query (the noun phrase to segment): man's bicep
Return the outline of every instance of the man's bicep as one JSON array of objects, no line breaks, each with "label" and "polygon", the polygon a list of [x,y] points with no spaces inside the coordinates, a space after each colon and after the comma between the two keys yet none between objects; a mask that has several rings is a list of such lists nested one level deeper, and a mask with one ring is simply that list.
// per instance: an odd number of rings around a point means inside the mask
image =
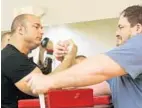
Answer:
[{"label": "man's bicep", "polygon": [[108,56],[104,54],[101,54],[97,56],[94,58],[95,63],[94,61],[94,64],[96,64],[92,66],[97,69],[98,69],[98,72],[96,73],[99,73],[102,77],[103,75],[104,80],[106,80],[110,79],[114,77],[121,76],[127,74],[121,66],[116,62]]},{"label": "man's bicep", "polygon": [[34,70],[27,75],[17,82],[15,84],[16,87],[21,91],[29,95],[36,96],[38,95],[34,94],[33,94],[29,87],[27,85],[27,79],[28,77],[32,77],[32,75],[37,74],[41,74],[42,73],[40,69],[39,69],[37,66]]},{"label": "man's bicep", "polygon": [[106,55],[108,56],[115,62],[128,74],[134,79],[139,76],[142,72],[142,57],[140,52],[139,54],[137,48],[129,48],[128,46],[128,49],[125,45],[125,48],[121,48],[121,47],[111,51],[107,52]]}]

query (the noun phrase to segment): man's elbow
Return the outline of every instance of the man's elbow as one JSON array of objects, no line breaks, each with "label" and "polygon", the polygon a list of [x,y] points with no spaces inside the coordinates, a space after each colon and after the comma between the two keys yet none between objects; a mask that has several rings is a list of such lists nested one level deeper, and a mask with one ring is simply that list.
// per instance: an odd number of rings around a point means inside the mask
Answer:
[{"label": "man's elbow", "polygon": [[102,78],[103,76],[105,80],[106,80],[116,77],[122,76],[128,74],[121,68],[115,69],[111,69],[101,68],[103,69],[99,71],[98,74],[102,76]]}]

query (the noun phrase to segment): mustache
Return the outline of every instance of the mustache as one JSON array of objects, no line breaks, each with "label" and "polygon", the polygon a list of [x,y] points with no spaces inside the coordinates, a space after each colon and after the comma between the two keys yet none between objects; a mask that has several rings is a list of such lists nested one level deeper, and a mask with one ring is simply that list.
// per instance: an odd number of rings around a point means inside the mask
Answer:
[{"label": "mustache", "polygon": [[118,35],[116,35],[117,40],[118,39],[121,39],[122,41],[122,36]]},{"label": "mustache", "polygon": [[120,45],[122,42],[122,36],[118,35],[116,35],[116,46],[120,46]]}]

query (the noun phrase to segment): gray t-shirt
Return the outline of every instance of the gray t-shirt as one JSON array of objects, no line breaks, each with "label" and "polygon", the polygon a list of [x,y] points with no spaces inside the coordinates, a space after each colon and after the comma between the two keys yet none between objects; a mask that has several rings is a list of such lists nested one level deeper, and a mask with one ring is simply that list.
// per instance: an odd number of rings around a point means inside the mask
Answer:
[{"label": "gray t-shirt", "polygon": [[115,108],[142,108],[142,34],[140,34],[135,36],[134,36],[125,43],[125,44],[118,47],[106,53],[106,54],[122,67],[128,74],[123,76],[114,78],[110,80],[108,80],[112,93],[112,100],[114,107]]}]

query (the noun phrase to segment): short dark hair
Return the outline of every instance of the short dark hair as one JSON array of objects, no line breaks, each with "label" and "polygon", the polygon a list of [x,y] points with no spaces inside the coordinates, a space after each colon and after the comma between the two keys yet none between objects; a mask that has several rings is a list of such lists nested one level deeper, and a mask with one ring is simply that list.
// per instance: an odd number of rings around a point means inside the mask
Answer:
[{"label": "short dark hair", "polygon": [[12,23],[11,28],[11,33],[14,33],[18,26],[20,25],[25,26],[25,22],[29,19],[26,17],[31,16],[35,16],[32,14],[20,14],[22,15],[18,15],[17,18],[16,16]]},{"label": "short dark hair", "polygon": [[9,31],[4,31],[6,32],[1,32],[2,36],[1,34],[1,42],[3,40],[6,35],[11,35],[11,32]]},{"label": "short dark hair", "polygon": [[83,55],[79,55],[75,57],[75,59],[82,58],[87,58],[87,57]]},{"label": "short dark hair", "polygon": [[121,15],[122,15],[127,18],[130,24],[131,24],[131,28],[132,27],[139,23],[142,25],[142,6],[138,5],[135,5],[131,6],[122,11]]}]

